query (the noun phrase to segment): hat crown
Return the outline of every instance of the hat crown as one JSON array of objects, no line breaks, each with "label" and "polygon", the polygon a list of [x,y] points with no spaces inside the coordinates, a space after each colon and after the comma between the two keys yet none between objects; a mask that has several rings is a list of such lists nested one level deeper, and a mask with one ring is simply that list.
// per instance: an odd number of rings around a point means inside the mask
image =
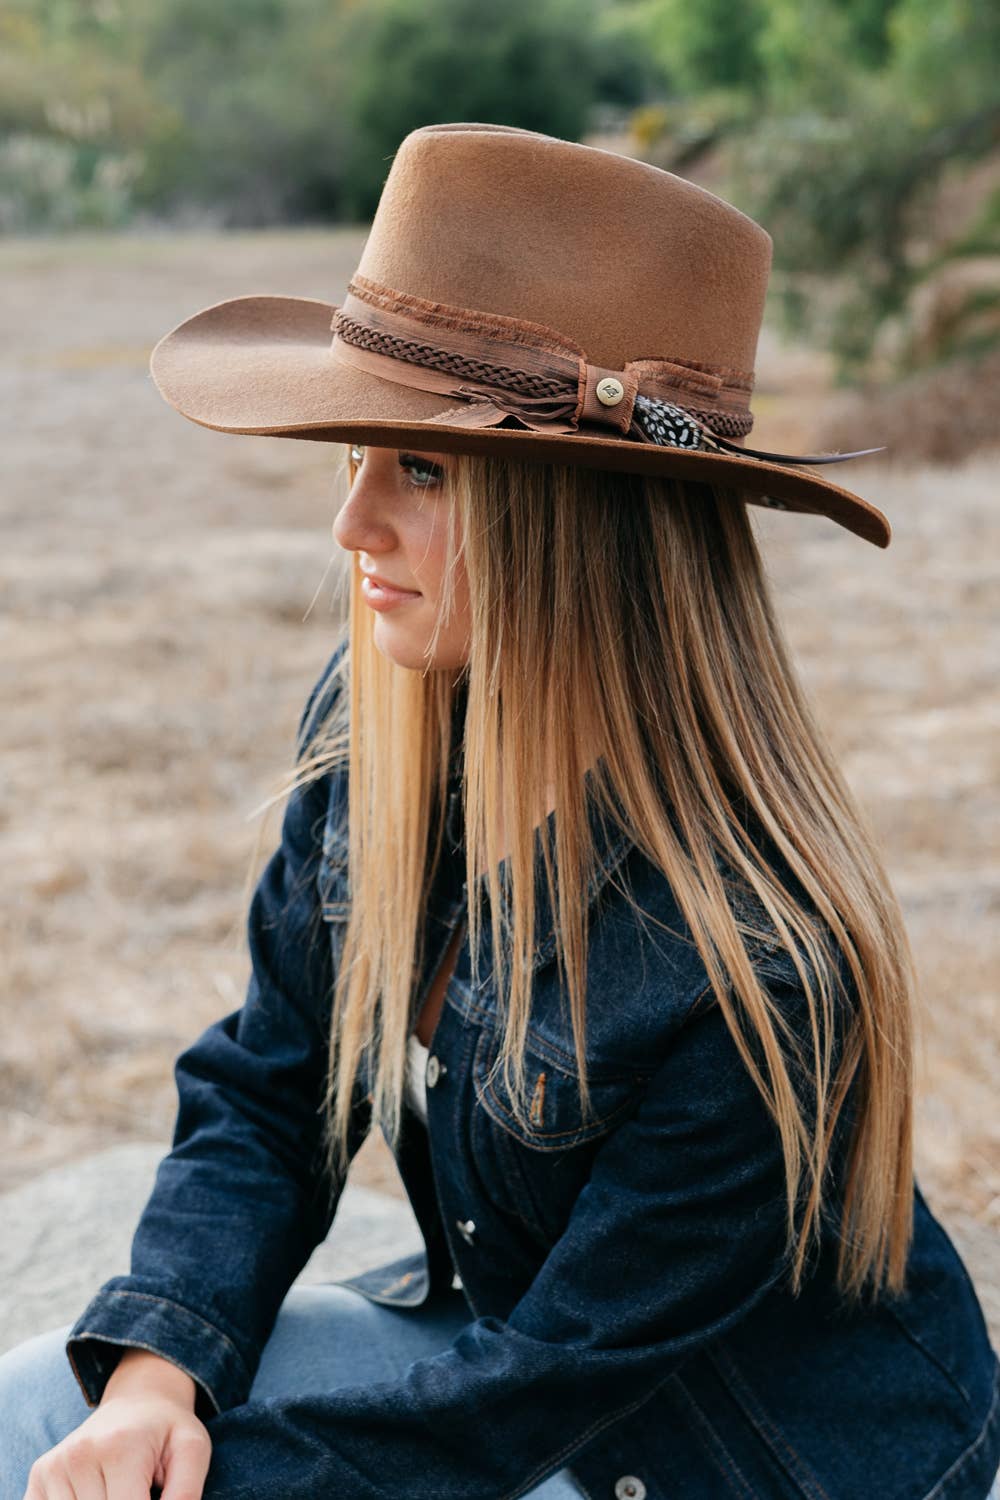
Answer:
[{"label": "hat crown", "polygon": [[150,355],[152,378],[163,397],[194,423],[224,432],[432,449],[721,483],[758,505],[820,513],[879,546],[887,546],[892,532],[882,511],[806,467],[858,458],[879,449],[815,456],[783,454],[742,446],[753,422],[749,399],[773,249],[766,230],[723,199],[669,172],[616,153],[511,126],[459,122],[421,126],[403,139],[391,163],[361,257],[341,303],[265,292],[228,298],[191,315],[162,337]]},{"label": "hat crown", "polygon": [[527,130],[472,122],[419,127],[404,138],[394,156],[362,254],[357,273],[407,295],[541,323],[579,343],[591,363],[615,369],[640,358],[678,358],[749,373],[753,370],[771,260],[772,238],[760,225],[719,197],[676,175],[632,158]]}]

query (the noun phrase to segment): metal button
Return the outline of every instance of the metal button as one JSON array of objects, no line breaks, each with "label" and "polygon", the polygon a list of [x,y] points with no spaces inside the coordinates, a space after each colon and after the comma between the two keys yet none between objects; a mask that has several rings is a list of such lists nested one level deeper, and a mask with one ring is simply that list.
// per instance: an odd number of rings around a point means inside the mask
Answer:
[{"label": "metal button", "polygon": [[428,1059],[425,1072],[425,1080],[427,1087],[433,1088],[438,1083],[440,1076],[447,1071],[446,1066],[442,1063],[436,1055],[431,1055]]},{"label": "metal button", "polygon": [[625,390],[622,382],[612,377],[605,377],[596,384],[595,391],[598,400],[603,404],[609,406],[617,405],[624,398]]},{"label": "metal button", "polygon": [[476,1226],[474,1220],[470,1219],[465,1221],[457,1220],[456,1225],[466,1242],[472,1244],[476,1230]]},{"label": "metal button", "polygon": [[614,1487],[615,1500],[644,1500],[647,1492],[645,1484],[638,1477],[631,1475],[624,1475],[617,1480]]}]

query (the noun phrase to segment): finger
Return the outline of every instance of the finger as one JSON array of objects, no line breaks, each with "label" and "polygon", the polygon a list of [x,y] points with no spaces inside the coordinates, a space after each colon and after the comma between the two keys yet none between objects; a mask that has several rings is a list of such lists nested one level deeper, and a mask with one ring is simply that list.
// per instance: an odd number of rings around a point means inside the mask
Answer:
[{"label": "finger", "polygon": [[[53,1451],[54,1467],[57,1474],[64,1475],[68,1483],[67,1495],[72,1495],[75,1500],[107,1500],[99,1441],[84,1427],[70,1434],[57,1449]],[[62,1500],[62,1491],[54,1491],[52,1500]],[[47,1500],[50,1492],[46,1489]]]},{"label": "finger", "polygon": [[108,1500],[104,1477],[99,1467],[94,1467],[88,1462],[77,1467],[70,1466],[68,1471],[72,1493],[76,1500]]},{"label": "finger", "polygon": [[212,1446],[210,1437],[205,1429],[187,1428],[171,1436],[170,1450],[166,1460],[166,1475],[160,1500],[201,1500],[210,1463]]},{"label": "finger", "polygon": [[104,1478],[100,1471],[89,1468],[78,1470],[70,1469],[69,1474],[70,1488],[69,1492],[78,1500],[107,1500],[107,1493]]},{"label": "finger", "polygon": [[61,1457],[53,1461],[51,1452],[33,1464],[29,1477],[29,1483],[23,1500],[78,1500],[77,1492],[74,1485],[70,1480]]},{"label": "finger", "polygon": [[145,1500],[150,1495],[152,1476],[148,1463],[142,1457],[125,1452],[106,1459],[104,1463],[104,1478],[106,1486],[106,1500]]}]

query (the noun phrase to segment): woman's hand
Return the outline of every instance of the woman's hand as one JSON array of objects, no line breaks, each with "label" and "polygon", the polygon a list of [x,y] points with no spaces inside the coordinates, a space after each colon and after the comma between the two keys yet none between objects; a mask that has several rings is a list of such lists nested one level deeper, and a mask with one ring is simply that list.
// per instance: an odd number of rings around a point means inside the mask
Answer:
[{"label": "woman's hand", "polygon": [[201,1500],[211,1454],[211,1439],[206,1427],[194,1414],[195,1382],[178,1367],[148,1351],[130,1349],[123,1355],[107,1383],[99,1406],[82,1424],[33,1464],[24,1500],[147,1500],[154,1485],[162,1492],[162,1500]]}]

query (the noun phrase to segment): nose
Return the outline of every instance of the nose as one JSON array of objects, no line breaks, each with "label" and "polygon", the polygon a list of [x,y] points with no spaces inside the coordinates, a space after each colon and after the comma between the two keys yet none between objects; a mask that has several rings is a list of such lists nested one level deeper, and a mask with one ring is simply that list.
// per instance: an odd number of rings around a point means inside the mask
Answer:
[{"label": "nose", "polygon": [[385,493],[378,481],[378,466],[368,458],[357,468],[349,493],[334,520],[332,531],[334,541],[346,551],[386,551],[395,546],[395,534],[390,522]]}]

